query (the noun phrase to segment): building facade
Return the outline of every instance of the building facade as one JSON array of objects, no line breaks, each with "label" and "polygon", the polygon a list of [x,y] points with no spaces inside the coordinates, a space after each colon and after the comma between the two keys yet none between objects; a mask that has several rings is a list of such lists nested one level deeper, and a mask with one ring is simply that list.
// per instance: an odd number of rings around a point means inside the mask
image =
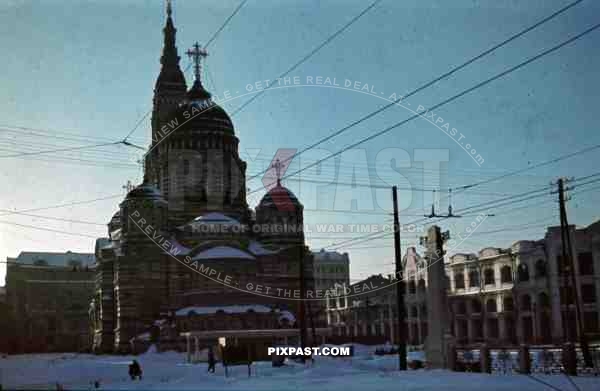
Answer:
[{"label": "building facade", "polygon": [[[476,254],[457,253],[445,259],[446,283],[452,335],[460,346],[485,342],[492,345],[503,346],[522,344],[557,344],[578,339],[579,324],[590,342],[600,342],[600,221],[586,227],[569,229],[573,251],[574,284],[571,277],[570,265],[563,263],[560,227],[549,227],[543,239],[532,241],[517,241],[509,248],[484,248]],[[396,324],[396,291],[393,287],[394,279],[378,275],[359,282],[349,287],[369,285],[375,280],[375,285],[389,287],[357,295],[350,290],[345,294],[327,299],[328,325],[333,328],[333,335],[344,336],[348,340],[377,335],[381,341],[395,342],[395,328],[390,326]],[[425,261],[413,248],[409,248],[404,258],[404,297],[406,320],[405,328],[407,344],[413,347],[425,344],[427,336],[427,313],[428,275]],[[577,315],[576,300],[579,301],[581,312]]]},{"label": "building facade", "polygon": [[91,339],[88,321],[88,304],[93,294],[94,254],[68,252],[64,253],[22,252],[15,258],[8,258],[6,280],[6,303],[14,320],[12,342],[7,350],[15,352],[72,351],[89,351]]},{"label": "building facade", "polygon": [[348,286],[350,283],[349,271],[350,265],[349,257],[348,253],[341,253],[334,251],[326,251],[323,249],[317,252],[312,252],[313,258],[313,273],[315,289],[324,291],[330,289],[334,289],[338,285],[344,285]]},{"label": "building facade", "polygon": [[574,285],[568,267],[563,261],[560,227],[549,227],[543,239],[535,241],[517,241],[509,249],[486,248],[475,254],[456,254],[450,257],[446,266],[450,284],[449,296],[453,321],[454,334],[458,342],[466,344],[485,341],[502,345],[523,343],[536,344],[561,343],[568,340],[573,341],[579,336],[575,293],[580,304],[579,321],[588,339],[594,341],[600,340],[599,316],[600,312],[599,280],[600,254],[600,224],[597,222],[585,228],[570,227],[569,231],[573,245]]},{"label": "building facade", "polygon": [[[246,163],[239,158],[237,137],[230,117],[211,97],[200,79],[200,58],[205,54],[197,44],[189,51],[195,62],[195,79],[190,89],[180,68],[171,6],[168,2],[160,73],[155,83],[152,116],[152,142],[146,155],[143,183],[130,191],[109,223],[107,238],[99,238],[96,244],[97,268],[94,297],[90,305],[90,316],[94,337],[93,347],[97,351],[131,351],[132,343],[149,332],[157,322],[163,322],[182,309],[212,306],[267,306],[275,312],[284,310],[298,315],[301,309],[297,297],[299,291],[312,287],[312,257],[305,244],[303,230],[303,206],[293,193],[283,186],[274,174],[266,194],[253,212],[248,206],[246,198]],[[219,319],[231,317],[230,325],[238,325],[242,330],[270,328],[274,323],[251,322],[258,317],[249,312],[245,314],[224,314]],[[176,322],[176,325],[193,324],[201,329],[214,323],[199,321],[194,323]],[[240,316],[249,321],[238,321]]]}]

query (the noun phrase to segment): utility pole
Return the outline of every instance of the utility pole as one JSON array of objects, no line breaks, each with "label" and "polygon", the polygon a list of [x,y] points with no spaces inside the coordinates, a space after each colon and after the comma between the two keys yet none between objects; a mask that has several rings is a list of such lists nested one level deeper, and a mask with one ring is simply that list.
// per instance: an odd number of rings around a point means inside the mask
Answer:
[{"label": "utility pole", "polygon": [[[565,191],[563,178],[558,178],[558,187],[560,214],[561,230],[562,259],[565,265],[564,272],[570,276],[575,306],[577,329],[579,336],[579,340],[582,351],[585,364],[586,367],[593,367],[593,363],[583,325],[575,272],[572,248],[565,204]],[[567,311],[566,320],[565,324],[569,324],[569,302],[567,301],[566,305]],[[565,285],[565,297],[568,291]]]},{"label": "utility pole", "polygon": [[[303,351],[306,346],[307,330],[306,324],[305,307],[305,296],[306,292],[305,281],[304,258],[305,255],[304,246],[300,245],[299,249],[300,257],[299,264],[300,268],[299,272],[300,284],[300,296],[301,294],[300,303],[299,313],[300,327],[300,344]],[[302,354],[302,360],[304,363],[304,357]]]},{"label": "utility pole", "polygon": [[404,288],[402,261],[401,260],[400,229],[398,207],[397,187],[393,186],[392,190],[394,214],[394,236],[395,258],[395,269],[397,281],[396,286],[398,324],[397,328],[398,344],[399,366],[399,370],[407,370],[407,357],[406,344],[405,321]]}]

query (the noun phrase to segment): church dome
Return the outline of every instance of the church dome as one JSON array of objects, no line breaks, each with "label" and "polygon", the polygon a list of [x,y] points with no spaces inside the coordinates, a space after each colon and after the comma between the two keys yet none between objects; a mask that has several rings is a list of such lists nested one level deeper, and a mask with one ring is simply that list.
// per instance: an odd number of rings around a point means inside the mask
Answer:
[{"label": "church dome", "polygon": [[261,200],[257,208],[264,209],[262,208],[276,209],[282,211],[291,211],[304,208],[293,192],[283,186],[278,182],[276,186],[270,189]]},{"label": "church dome", "polygon": [[128,200],[132,200],[136,199],[143,200],[164,200],[161,192],[155,187],[145,182],[140,185],[136,187],[128,193],[125,199]]},{"label": "church dome", "polygon": [[186,101],[177,108],[174,114],[180,129],[184,130],[201,131],[221,131],[227,134],[234,135],[234,126],[229,116],[224,109],[215,103],[211,98],[211,94],[205,90],[200,81],[196,80],[191,88],[188,92]]}]

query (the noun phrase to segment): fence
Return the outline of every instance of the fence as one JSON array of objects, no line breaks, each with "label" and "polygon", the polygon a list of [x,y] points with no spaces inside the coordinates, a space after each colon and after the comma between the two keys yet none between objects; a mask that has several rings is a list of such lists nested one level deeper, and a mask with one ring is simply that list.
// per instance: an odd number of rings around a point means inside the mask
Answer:
[{"label": "fence", "polygon": [[525,374],[533,373],[554,374],[561,374],[566,373],[581,376],[600,376],[600,346],[590,346],[590,352],[592,357],[593,367],[585,367],[582,350],[577,347],[573,350],[573,345],[558,346],[554,345],[522,346],[518,348],[513,347],[505,348],[490,348],[483,344],[481,346],[452,348],[450,353],[453,357],[452,366],[455,371],[470,372],[484,372],[507,375],[520,373]]}]

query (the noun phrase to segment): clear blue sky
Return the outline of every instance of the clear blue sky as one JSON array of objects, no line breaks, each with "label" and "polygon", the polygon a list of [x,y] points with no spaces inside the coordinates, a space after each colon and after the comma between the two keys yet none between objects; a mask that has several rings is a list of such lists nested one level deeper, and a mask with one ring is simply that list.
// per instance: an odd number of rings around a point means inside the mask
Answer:
[{"label": "clear blue sky", "polygon": [[[0,155],[122,139],[150,107],[161,52],[165,5],[160,1],[29,1],[11,0],[0,3],[0,45],[5,55],[0,63]],[[389,166],[379,174],[365,171],[365,164],[375,167],[377,153],[386,148],[406,150],[406,157],[396,150],[393,155],[411,166],[400,171],[414,188],[448,187],[472,183],[565,154],[600,142],[597,112],[600,92],[600,32],[596,32],[435,112],[456,128],[486,161],[480,167],[449,137],[421,118],[364,145],[364,150],[343,156],[337,171],[341,182],[392,184],[400,178]],[[566,5],[567,0],[503,1],[385,0],[292,74],[301,78],[321,76],[369,84],[380,96],[405,93]],[[210,47],[203,81],[214,94],[243,92],[248,83],[275,78],[364,8],[366,1],[248,1]],[[374,96],[341,89],[300,87],[270,90],[233,118],[242,156],[248,163],[249,176],[265,168],[278,148],[300,148],[387,103]],[[123,193],[122,184],[140,181],[139,152],[120,145],[91,150],[20,158],[1,158],[0,172],[3,186],[0,209],[22,210],[96,198]],[[409,100],[413,106],[430,106],[599,22],[600,2],[588,0],[533,32]],[[382,214],[328,213],[325,209],[349,210],[353,198],[359,211],[369,211],[376,194],[369,189],[327,186],[289,180],[285,183],[298,194],[306,208],[306,223],[381,223],[389,218]],[[474,235],[455,251],[474,251],[487,246],[507,246],[516,240],[541,238],[546,224],[557,223],[556,206],[548,197],[503,208],[531,205],[513,213],[489,210],[498,215],[483,222],[480,233],[505,228],[501,233]],[[454,197],[454,209],[541,187],[560,176],[583,176],[597,171],[598,151],[476,188]],[[235,8],[239,1],[174,1],[174,15],[178,46],[184,68],[190,62],[182,53],[196,41],[205,42]],[[0,260],[23,251],[93,251],[94,239],[0,223]],[[345,250],[350,252],[353,278],[392,270],[393,244],[390,238],[370,241]],[[30,213],[104,224],[117,209],[119,197],[104,201]],[[410,112],[398,106],[321,146],[331,153],[365,135],[408,117]],[[4,215],[0,221],[96,236],[105,236],[104,226],[47,220],[30,216]],[[598,192],[574,194],[568,208],[571,222],[583,226],[598,219]],[[431,193],[401,191],[402,222],[416,220],[431,203]],[[415,149],[440,149],[448,152],[441,183],[437,184],[434,173],[415,160]],[[308,234],[311,247],[319,249],[356,234]],[[130,141],[146,146],[150,138],[149,121],[143,122]],[[332,162],[319,171],[307,170],[306,178],[331,182]],[[387,192],[376,195],[382,208],[391,210]],[[230,113],[246,99],[238,98],[223,105]],[[417,235],[403,235],[403,246],[418,243]],[[468,218],[452,220],[459,231],[472,221]],[[257,192],[248,200],[253,207],[263,192]],[[40,129],[34,136],[18,126]],[[259,180],[248,183],[251,190],[261,187]],[[294,161],[290,172],[305,163]]]}]

